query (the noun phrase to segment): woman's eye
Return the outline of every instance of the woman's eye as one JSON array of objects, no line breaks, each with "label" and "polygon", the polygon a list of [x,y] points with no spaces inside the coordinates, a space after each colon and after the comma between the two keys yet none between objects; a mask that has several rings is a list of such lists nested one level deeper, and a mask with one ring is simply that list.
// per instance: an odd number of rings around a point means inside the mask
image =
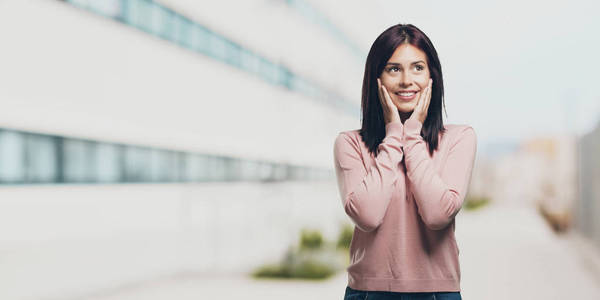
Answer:
[{"label": "woman's eye", "polygon": [[416,69],[417,71],[421,71],[425,69],[424,68],[422,65],[416,65]]},{"label": "woman's eye", "polygon": [[387,70],[390,71],[397,71],[400,69],[397,67],[391,67]]}]

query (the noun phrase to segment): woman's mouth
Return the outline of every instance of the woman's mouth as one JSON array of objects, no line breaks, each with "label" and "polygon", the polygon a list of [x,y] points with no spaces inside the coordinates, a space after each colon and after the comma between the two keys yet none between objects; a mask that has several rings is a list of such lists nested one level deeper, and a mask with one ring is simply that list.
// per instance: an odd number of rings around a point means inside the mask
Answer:
[{"label": "woman's mouth", "polygon": [[410,101],[414,99],[417,93],[417,91],[409,91],[405,92],[395,92],[394,94],[398,96],[398,98],[404,101]]}]

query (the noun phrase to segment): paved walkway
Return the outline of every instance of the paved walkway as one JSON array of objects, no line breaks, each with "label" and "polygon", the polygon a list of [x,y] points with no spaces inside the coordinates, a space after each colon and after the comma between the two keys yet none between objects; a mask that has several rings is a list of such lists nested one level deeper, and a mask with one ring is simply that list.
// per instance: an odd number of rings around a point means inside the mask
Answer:
[{"label": "paved walkway", "polygon": [[[597,267],[600,255],[596,250],[588,248],[576,235],[556,236],[552,232],[532,207],[519,207],[495,204],[475,212],[461,211],[457,218],[457,241],[460,251],[462,297],[468,300],[541,299],[600,299],[600,279]],[[142,299],[146,300],[171,299],[183,300],[190,299],[311,299],[342,299],[346,283],[346,274],[343,272],[329,280],[321,282],[286,280],[257,280],[240,276],[185,276],[166,279],[87,298],[91,300],[123,300]]]}]

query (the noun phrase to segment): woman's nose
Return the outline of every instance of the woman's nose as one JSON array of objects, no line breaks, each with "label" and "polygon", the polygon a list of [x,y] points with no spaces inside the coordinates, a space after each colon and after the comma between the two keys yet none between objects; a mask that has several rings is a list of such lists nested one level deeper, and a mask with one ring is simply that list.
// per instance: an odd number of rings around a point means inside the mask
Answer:
[{"label": "woman's nose", "polygon": [[406,73],[408,72],[402,72],[400,76],[400,86],[405,87],[409,86],[411,84],[412,80],[409,74]]}]

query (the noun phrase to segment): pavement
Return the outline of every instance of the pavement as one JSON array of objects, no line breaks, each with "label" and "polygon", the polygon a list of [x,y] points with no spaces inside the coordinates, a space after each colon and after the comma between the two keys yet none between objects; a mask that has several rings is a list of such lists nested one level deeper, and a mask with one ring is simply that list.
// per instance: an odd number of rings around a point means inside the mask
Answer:
[{"label": "pavement", "polygon": [[[573,232],[556,236],[534,208],[526,205],[502,204],[492,204],[477,211],[461,211],[456,218],[456,237],[460,252],[459,257],[461,265],[461,292],[463,299],[489,300],[512,299],[600,299],[600,250],[591,246],[584,238]],[[255,279],[241,275],[204,275],[184,274],[91,295],[82,299],[97,300],[222,299],[299,299],[342,299],[347,281],[347,273],[341,272],[325,281],[295,280],[273,280]]]}]

